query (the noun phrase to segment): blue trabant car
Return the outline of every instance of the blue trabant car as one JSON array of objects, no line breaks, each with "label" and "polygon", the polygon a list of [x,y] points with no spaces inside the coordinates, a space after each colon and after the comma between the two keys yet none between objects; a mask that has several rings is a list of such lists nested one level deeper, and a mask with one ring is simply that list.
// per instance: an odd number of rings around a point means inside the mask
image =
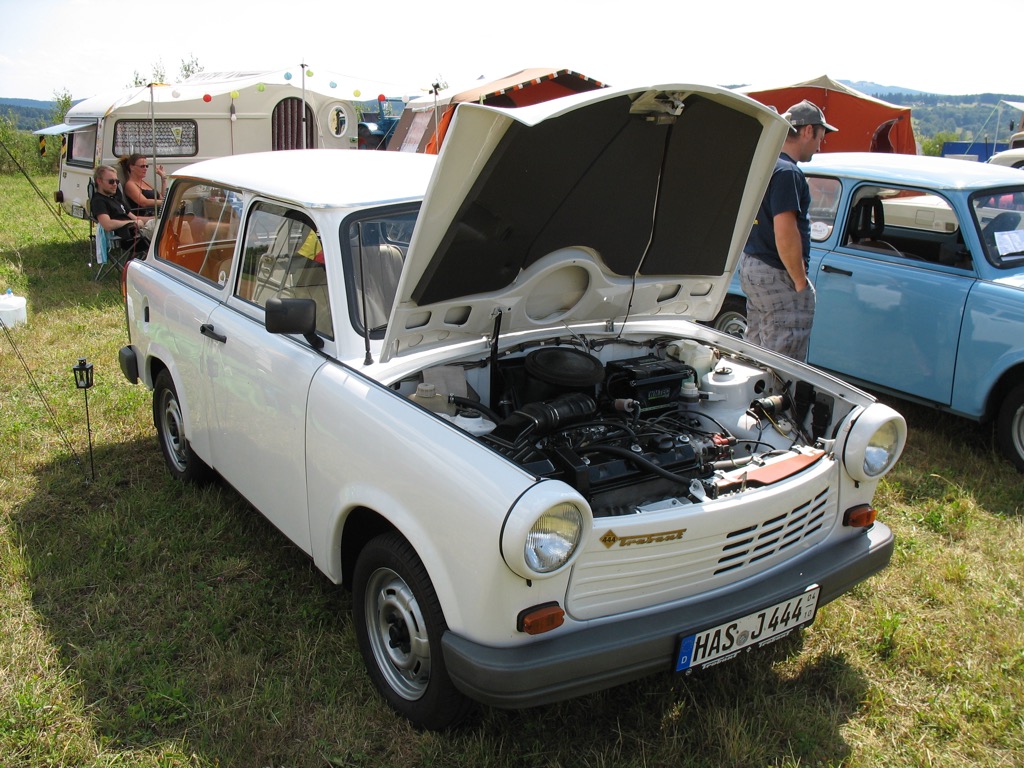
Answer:
[{"label": "blue trabant car", "polygon": [[905,446],[906,424],[896,411],[833,376],[696,323],[715,318],[788,127],[779,116],[750,99],[713,87],[671,83],[606,89],[510,111],[472,104],[459,106],[440,154],[315,150],[239,155],[198,163],[175,172],[151,251],[126,270],[126,308],[130,340],[119,355],[125,376],[152,389],[155,432],[171,475],[191,482],[215,472],[261,512],[332,581],[352,588],[354,632],[372,682],[391,707],[420,727],[449,728],[478,702],[506,708],[546,704],[659,672],[689,674],[773,642],[813,622],[816,610],[888,565],[895,537],[872,506],[872,495]]},{"label": "blue trabant car", "polygon": [[[1000,449],[1024,472],[1024,179],[1017,169],[943,158],[856,153],[827,153],[803,165],[812,192],[810,278],[816,289],[817,305],[807,362],[865,386],[984,423],[994,421]],[[740,335],[745,328],[743,296],[736,278],[714,324],[718,329]]]}]

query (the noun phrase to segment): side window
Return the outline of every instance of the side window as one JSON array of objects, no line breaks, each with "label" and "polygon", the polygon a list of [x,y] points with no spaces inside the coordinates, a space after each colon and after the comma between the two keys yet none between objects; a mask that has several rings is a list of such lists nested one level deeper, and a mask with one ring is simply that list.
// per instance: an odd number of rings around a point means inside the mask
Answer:
[{"label": "side window", "polygon": [[317,332],[327,338],[334,338],[329,292],[322,243],[314,224],[304,213],[275,204],[260,202],[252,207],[248,220],[243,246],[242,261],[236,295],[244,300],[263,308],[272,297],[313,299],[316,303]]},{"label": "side window", "polygon": [[971,268],[971,260],[963,240],[960,224],[954,211],[946,199],[936,194],[922,190],[866,186],[856,190],[845,232],[845,244],[868,254],[879,253],[894,256],[907,261],[928,263],[967,269]]},{"label": "side window", "polygon": [[346,220],[342,225],[341,240],[345,265],[349,307],[353,324],[357,330],[369,329],[371,336],[382,335],[389,319],[418,211],[406,209],[368,217]]},{"label": "side window", "polygon": [[97,133],[96,125],[72,131],[65,135],[63,141],[67,142],[63,150],[68,164],[72,165],[92,168],[95,163],[96,137]]},{"label": "side window", "polygon": [[206,280],[224,286],[230,274],[238,234],[242,200],[241,194],[235,190],[204,185],[183,180],[175,182],[171,190],[158,238],[156,254],[159,259],[172,263]]},{"label": "side window", "polygon": [[838,179],[833,178],[809,176],[807,179],[811,195],[811,205],[809,213],[811,224],[811,241],[820,242],[828,239],[834,228],[838,207],[841,197],[841,185]]}]

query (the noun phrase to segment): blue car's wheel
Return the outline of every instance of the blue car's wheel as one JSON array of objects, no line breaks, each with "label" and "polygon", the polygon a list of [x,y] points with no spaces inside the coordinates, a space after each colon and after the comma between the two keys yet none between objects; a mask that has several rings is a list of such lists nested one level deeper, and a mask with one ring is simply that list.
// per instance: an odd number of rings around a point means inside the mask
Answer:
[{"label": "blue car's wheel", "polygon": [[1010,391],[1003,401],[997,418],[996,427],[997,441],[1002,452],[1015,464],[1019,471],[1024,472],[1024,384],[1020,384]]}]

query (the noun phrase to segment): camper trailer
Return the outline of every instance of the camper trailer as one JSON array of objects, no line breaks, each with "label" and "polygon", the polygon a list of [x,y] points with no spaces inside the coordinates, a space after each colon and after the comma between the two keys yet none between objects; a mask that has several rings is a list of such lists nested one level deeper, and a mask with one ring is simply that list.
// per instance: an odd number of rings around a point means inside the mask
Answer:
[{"label": "camper trailer", "polygon": [[[58,190],[54,197],[67,213],[77,218],[88,218],[86,203],[90,197],[92,173],[98,164],[115,165],[119,157],[135,153],[145,154],[169,173],[183,166],[214,157],[264,151],[312,148],[354,149],[386,146],[380,140],[368,145],[360,139],[361,133],[395,122],[407,98],[400,86],[342,76],[325,75],[296,67],[294,71],[200,74],[182,83],[141,86],[115,94],[88,98],[72,107],[62,124],[39,130],[36,134],[63,136]],[[153,167],[149,181],[157,185]]]}]

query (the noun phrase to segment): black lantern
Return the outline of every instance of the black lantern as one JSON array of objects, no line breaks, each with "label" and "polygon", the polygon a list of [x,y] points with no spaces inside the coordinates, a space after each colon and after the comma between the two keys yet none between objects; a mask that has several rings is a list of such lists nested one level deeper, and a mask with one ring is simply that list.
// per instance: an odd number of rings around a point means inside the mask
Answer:
[{"label": "black lantern", "polygon": [[76,388],[81,389],[90,389],[93,385],[93,365],[87,362],[87,358],[79,358],[77,365],[73,367],[73,371],[75,379]]},{"label": "black lantern", "polygon": [[78,364],[72,368],[74,376],[76,388],[84,391],[85,397],[85,404],[89,449],[90,469],[92,480],[95,480],[95,472],[93,458],[93,453],[91,427],[89,414],[88,391],[93,385],[93,365],[83,357],[78,359]]}]

